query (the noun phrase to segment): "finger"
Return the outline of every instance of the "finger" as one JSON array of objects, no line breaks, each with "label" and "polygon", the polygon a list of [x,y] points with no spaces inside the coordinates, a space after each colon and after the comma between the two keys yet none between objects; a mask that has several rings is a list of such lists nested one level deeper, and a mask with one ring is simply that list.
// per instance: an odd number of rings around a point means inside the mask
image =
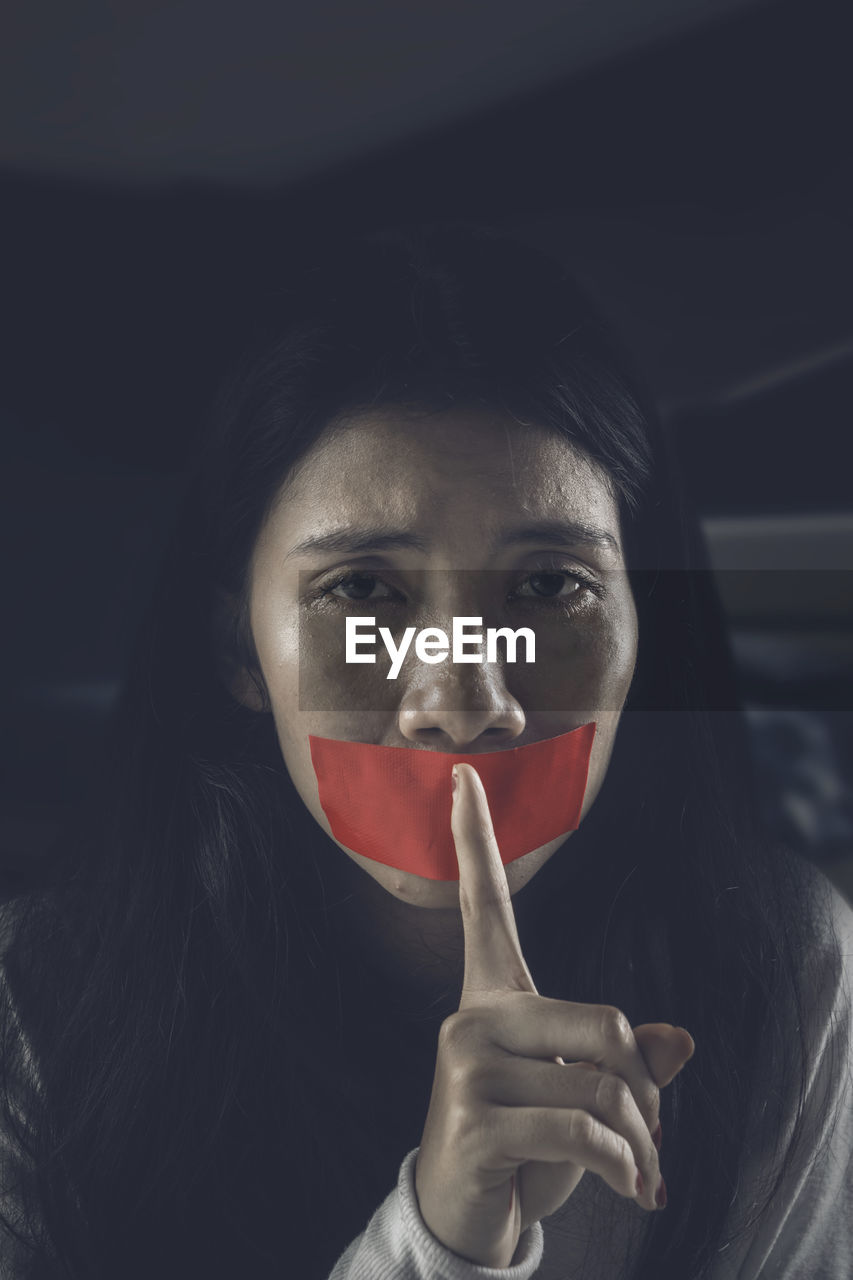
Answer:
[{"label": "finger", "polygon": [[536,989],[521,950],[505,870],[501,859],[481,778],[469,764],[458,764],[453,771],[457,781],[453,796],[451,826],[458,859],[460,906],[464,930],[465,966],[461,1008],[470,1002],[473,996],[495,991],[518,990],[535,993]]},{"label": "finger", "polygon": [[532,995],[523,991],[508,991],[483,1022],[483,1033],[496,1045],[508,1052],[527,1058],[550,1059],[560,1056],[567,1062],[585,1060],[622,1077],[629,1086],[645,1123],[653,1131],[658,1121],[659,1091],[636,1041],[628,1020],[619,1010],[610,1006],[583,1004]]},{"label": "finger", "polygon": [[661,1023],[659,1024],[643,1024],[634,1028],[634,1036],[653,1079],[660,1089],[668,1085],[692,1056],[696,1048],[691,1035],[683,1028]]},{"label": "finger", "polygon": [[609,1072],[588,1069],[588,1064],[572,1064],[561,1067],[542,1061],[504,1055],[479,1074],[479,1087],[483,1098],[494,1104],[511,1107],[536,1107],[584,1110],[628,1141],[636,1164],[648,1188],[656,1189],[661,1179],[657,1148],[628,1085],[621,1077]]},{"label": "finger", "polygon": [[534,1107],[512,1107],[498,1112],[494,1121],[488,1126],[490,1150],[486,1158],[497,1166],[514,1169],[530,1161],[542,1161],[548,1163],[572,1163],[599,1175],[618,1195],[634,1199],[645,1208],[655,1209],[654,1187],[647,1186],[635,1163],[631,1147],[627,1140],[583,1109],[558,1110]]}]

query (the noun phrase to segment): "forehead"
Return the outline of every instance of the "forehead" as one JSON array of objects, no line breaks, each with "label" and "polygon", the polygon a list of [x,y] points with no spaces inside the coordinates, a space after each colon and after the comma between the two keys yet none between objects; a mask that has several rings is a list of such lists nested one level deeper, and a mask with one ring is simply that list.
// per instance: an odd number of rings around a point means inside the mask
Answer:
[{"label": "forehead", "polygon": [[417,414],[390,408],[333,421],[298,463],[282,490],[273,518],[294,528],[334,517],[336,521],[378,516],[389,522],[438,526],[464,516],[498,527],[504,517],[514,515],[575,519],[607,524],[618,537],[618,501],[608,473],[565,438],[541,426],[519,422],[508,414],[477,408]]}]

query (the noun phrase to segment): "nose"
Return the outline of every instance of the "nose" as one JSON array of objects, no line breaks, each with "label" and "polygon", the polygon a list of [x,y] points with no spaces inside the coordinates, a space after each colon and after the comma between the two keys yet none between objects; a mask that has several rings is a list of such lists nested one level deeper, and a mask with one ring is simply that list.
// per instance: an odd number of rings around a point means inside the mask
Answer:
[{"label": "nose", "polygon": [[438,750],[497,749],[501,743],[508,743],[522,734],[526,724],[525,714],[518,700],[509,692],[499,668],[491,664],[453,664],[447,662],[420,671],[418,680],[409,684],[399,706],[398,727],[403,737]]}]

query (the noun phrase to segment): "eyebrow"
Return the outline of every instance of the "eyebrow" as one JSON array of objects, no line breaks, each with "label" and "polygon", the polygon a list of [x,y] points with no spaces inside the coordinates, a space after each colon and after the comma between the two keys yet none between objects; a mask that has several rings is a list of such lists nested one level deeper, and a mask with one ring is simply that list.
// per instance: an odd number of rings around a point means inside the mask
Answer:
[{"label": "eyebrow", "polygon": [[537,543],[558,546],[566,543],[608,549],[618,554],[620,550],[619,543],[615,535],[606,530],[579,522],[550,519],[541,521],[507,531],[499,540],[497,546],[504,547],[512,544],[529,543]]},{"label": "eyebrow", "polygon": [[[392,529],[386,527],[358,528],[347,526],[322,535],[311,536],[298,542],[287,554],[286,559],[311,553],[337,553],[354,554],[362,552],[406,549],[427,553],[430,545],[422,538],[408,531]],[[537,543],[553,546],[572,544],[610,550],[618,554],[620,549],[616,536],[606,530],[574,521],[566,521],[550,519],[508,530],[496,541],[495,548],[504,548],[511,545]]]}]

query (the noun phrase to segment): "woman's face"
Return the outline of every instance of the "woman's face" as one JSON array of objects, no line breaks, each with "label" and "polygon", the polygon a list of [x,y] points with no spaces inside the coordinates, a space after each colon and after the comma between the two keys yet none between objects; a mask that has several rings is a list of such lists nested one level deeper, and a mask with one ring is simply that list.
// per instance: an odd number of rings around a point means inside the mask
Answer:
[{"label": "woman's face", "polygon": [[[559,436],[483,409],[461,409],[417,416],[388,408],[337,421],[326,429],[283,486],[259,536],[251,563],[250,626],[286,766],[306,807],[331,840],[309,751],[309,736],[457,754],[491,752],[552,738],[594,719],[597,725],[583,810],[585,815],[602,785],[636,661],[637,619],[623,556],[618,506],[606,473]],[[404,628],[438,627],[451,636],[454,617],[479,617],[485,627],[532,628],[536,637],[535,663],[524,662],[522,644],[513,665],[500,641],[496,661],[480,663],[422,662],[412,645],[395,679],[387,679],[391,659],[379,637],[374,665],[346,663],[344,641],[347,617],[374,618],[373,631],[385,625],[398,643]],[[429,880],[339,848],[392,895],[412,904],[443,908],[458,904],[458,882]],[[566,840],[563,836],[507,864],[510,892],[519,890]]]}]

